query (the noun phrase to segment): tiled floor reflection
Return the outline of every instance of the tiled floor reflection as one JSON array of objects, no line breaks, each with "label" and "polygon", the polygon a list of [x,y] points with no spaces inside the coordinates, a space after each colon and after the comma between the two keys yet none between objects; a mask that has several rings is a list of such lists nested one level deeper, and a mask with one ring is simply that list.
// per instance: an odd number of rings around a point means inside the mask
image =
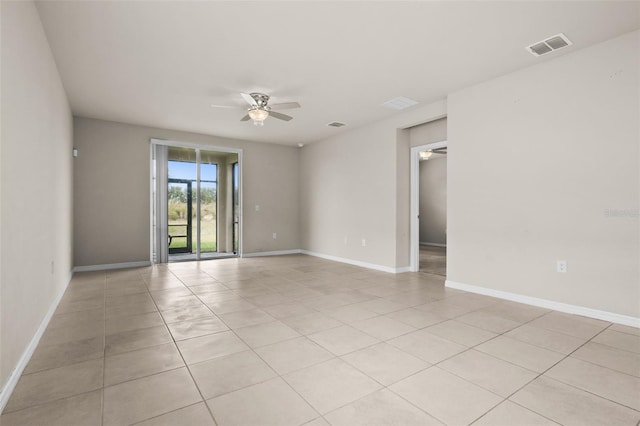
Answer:
[{"label": "tiled floor reflection", "polygon": [[2,426],[19,425],[304,425],[626,425],[635,426],[640,419],[640,333],[637,329],[444,288],[443,276],[426,273],[388,274],[301,255],[179,263],[145,268],[76,274],[0,420]]},{"label": "tiled floor reflection", "polygon": [[419,268],[421,272],[424,272],[437,275],[446,276],[446,247],[427,246],[421,245],[419,252]]}]

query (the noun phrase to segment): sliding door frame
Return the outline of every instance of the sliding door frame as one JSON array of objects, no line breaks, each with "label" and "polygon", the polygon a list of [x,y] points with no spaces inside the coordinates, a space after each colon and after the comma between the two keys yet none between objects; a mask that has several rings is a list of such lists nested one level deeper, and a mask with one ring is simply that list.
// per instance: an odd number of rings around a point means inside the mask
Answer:
[{"label": "sliding door frame", "polygon": [[[243,181],[242,177],[243,173],[243,150],[238,148],[234,148],[197,144],[184,142],[151,138],[150,141],[150,258],[151,262],[159,263],[159,259],[154,259],[154,251],[156,253],[154,229],[154,221],[157,222],[157,217],[151,217],[155,214],[158,215],[156,211],[157,201],[154,196],[155,191],[154,184],[157,178],[156,173],[157,167],[155,163],[154,155],[155,147],[160,146],[187,148],[196,149],[196,164],[200,165],[200,150],[207,151],[214,151],[228,153],[235,153],[238,157],[238,198],[238,249],[237,256],[242,258],[243,246],[242,242],[243,238],[243,200]],[[197,216],[197,241],[196,246],[197,250],[196,257],[200,258],[200,249],[199,245],[200,234],[199,230],[200,224]],[[197,173],[197,194],[198,204],[200,201],[200,166],[196,167]],[[166,225],[160,223],[162,233],[167,234]]]}]

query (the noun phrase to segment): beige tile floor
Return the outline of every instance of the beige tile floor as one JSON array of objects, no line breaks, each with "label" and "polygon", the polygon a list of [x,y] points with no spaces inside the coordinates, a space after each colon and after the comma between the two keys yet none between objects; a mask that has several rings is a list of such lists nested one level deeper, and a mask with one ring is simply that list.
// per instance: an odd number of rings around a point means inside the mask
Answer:
[{"label": "beige tile floor", "polygon": [[19,425],[328,425],[636,425],[640,419],[640,330],[444,288],[443,277],[422,272],[392,275],[300,255],[181,263],[146,268],[76,274],[0,420],[2,426]]},{"label": "beige tile floor", "polygon": [[420,246],[419,255],[419,267],[420,271],[443,276],[446,276],[446,248],[433,246]]}]

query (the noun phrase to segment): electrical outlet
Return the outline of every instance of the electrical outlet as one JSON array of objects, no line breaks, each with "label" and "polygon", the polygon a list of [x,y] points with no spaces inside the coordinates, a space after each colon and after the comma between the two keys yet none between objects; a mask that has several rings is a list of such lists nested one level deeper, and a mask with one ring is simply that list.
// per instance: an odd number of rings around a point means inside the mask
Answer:
[{"label": "electrical outlet", "polygon": [[260,205],[255,205],[255,210],[256,212],[260,211]]},{"label": "electrical outlet", "polygon": [[363,238],[362,241],[362,247],[366,247],[366,239]]},{"label": "electrical outlet", "polygon": [[272,237],[274,240],[277,239],[277,233],[275,232],[273,232]]},{"label": "electrical outlet", "polygon": [[567,261],[563,260],[558,260],[557,263],[557,272],[560,273],[566,273],[567,271]]}]

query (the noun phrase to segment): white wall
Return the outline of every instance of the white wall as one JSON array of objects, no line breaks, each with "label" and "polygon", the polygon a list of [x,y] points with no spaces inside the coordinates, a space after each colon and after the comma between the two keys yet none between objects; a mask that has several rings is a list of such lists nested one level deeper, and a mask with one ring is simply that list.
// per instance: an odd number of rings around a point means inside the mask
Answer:
[{"label": "white wall", "polygon": [[[639,230],[639,143],[640,139],[639,78],[640,32],[635,32],[455,93],[448,98],[448,280],[631,316],[640,317]],[[568,260],[568,273],[556,273],[556,260]],[[623,210],[616,216],[607,215],[607,211]]]},{"label": "white wall", "polygon": [[[390,269],[405,268],[409,262],[409,164],[410,140],[408,128],[415,125],[440,118],[446,115],[446,102],[440,101],[396,115],[372,125],[356,128],[327,139],[305,146],[301,151],[301,232],[302,248],[312,252]],[[362,247],[362,239],[366,239],[366,246]]]},{"label": "white wall", "polygon": [[5,385],[53,303],[69,282],[72,265],[72,118],[65,93],[36,9],[32,2],[1,2],[1,89],[2,93],[0,167],[1,204],[0,319],[0,387]]},{"label": "white wall", "polygon": [[[149,142],[151,138],[213,146],[243,149],[243,174],[241,183],[243,190],[243,253],[249,253],[296,249],[300,249],[299,208],[299,148],[281,145],[249,142],[191,133],[112,122],[87,118],[74,117],[74,140],[80,154],[75,163],[74,186],[74,218],[75,266],[83,266],[142,261],[149,261],[149,225],[150,221],[149,194]],[[277,232],[277,240],[272,238],[272,232]],[[259,205],[261,210],[255,211],[255,205]]]}]

